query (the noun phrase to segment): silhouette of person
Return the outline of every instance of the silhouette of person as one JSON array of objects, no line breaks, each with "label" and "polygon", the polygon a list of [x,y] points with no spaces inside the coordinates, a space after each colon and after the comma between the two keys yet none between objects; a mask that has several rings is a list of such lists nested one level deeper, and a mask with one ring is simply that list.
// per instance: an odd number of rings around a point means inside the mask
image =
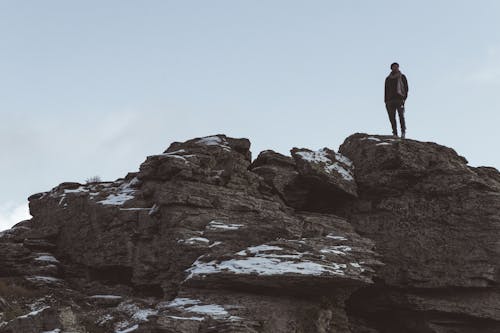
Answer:
[{"label": "silhouette of person", "polygon": [[406,132],[406,126],[404,112],[405,114],[405,104],[408,94],[408,84],[406,76],[399,70],[399,63],[394,63],[390,65],[391,71],[385,81],[385,99],[384,99],[389,118],[392,128],[393,135],[397,137],[398,135],[396,119],[396,112],[398,113],[400,122],[401,132],[401,138],[405,138]]}]

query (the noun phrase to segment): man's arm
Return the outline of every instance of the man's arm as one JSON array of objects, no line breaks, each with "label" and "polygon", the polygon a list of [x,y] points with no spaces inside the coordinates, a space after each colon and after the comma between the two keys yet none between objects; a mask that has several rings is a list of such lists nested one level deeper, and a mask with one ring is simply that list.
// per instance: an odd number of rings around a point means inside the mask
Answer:
[{"label": "man's arm", "polygon": [[405,89],[405,93],[406,91],[404,99],[406,100],[408,96],[409,88],[407,79],[405,75],[402,75],[403,85],[404,83]]},{"label": "man's arm", "polygon": [[384,96],[384,102],[387,102],[388,100],[388,80],[387,77],[385,81]]}]

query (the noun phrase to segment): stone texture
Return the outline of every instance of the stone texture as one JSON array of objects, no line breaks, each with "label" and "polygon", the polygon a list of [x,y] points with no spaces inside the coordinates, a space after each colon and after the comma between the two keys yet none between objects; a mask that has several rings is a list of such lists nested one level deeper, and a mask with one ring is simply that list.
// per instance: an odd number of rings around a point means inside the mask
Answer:
[{"label": "stone texture", "polygon": [[353,304],[362,307],[365,313],[370,308],[375,322],[392,320],[395,311],[401,312],[401,322],[390,329],[383,328],[388,332],[499,332],[500,296],[498,287],[500,260],[500,188],[498,180],[499,172],[491,168],[473,168],[468,166],[466,159],[460,156],[452,149],[432,143],[409,140],[400,141],[389,137],[357,134],[346,139],[339,151],[354,162],[359,198],[347,204],[348,219],[360,234],[374,241],[385,265],[378,270],[377,277],[383,280],[384,286],[364,289],[358,293]]},{"label": "stone texture", "polygon": [[[30,287],[52,296],[41,303],[54,311],[53,320],[63,329],[119,331],[123,330],[179,332],[274,332],[347,331],[349,323],[344,304],[351,293],[373,282],[372,277],[380,265],[370,240],[360,237],[346,220],[336,215],[311,212],[298,212],[286,205],[269,180],[250,170],[251,158],[249,141],[219,135],[172,144],[164,153],[148,157],[138,171],[116,181],[86,184],[64,183],[47,192],[30,196],[30,208],[33,219],[21,231],[14,229],[4,234],[6,276],[16,276]],[[43,275],[32,261],[39,257],[45,258]],[[6,332],[18,324],[11,319],[3,328]],[[25,312],[32,309],[26,300],[21,308]],[[70,295],[58,296],[65,288],[72,291]],[[289,166],[295,167],[295,162],[288,156]],[[35,324],[41,329],[48,321]]]},{"label": "stone texture", "polygon": [[357,197],[357,186],[353,174],[353,164],[348,158],[327,148],[315,151],[303,148],[293,148],[291,152],[292,158],[269,150],[262,152],[250,167],[251,170],[261,176],[264,180],[280,197],[288,206],[301,210],[330,213],[335,213],[341,202]]},{"label": "stone texture", "polygon": [[327,147],[317,151],[293,148],[290,156],[264,150],[252,163],[249,141],[219,135],[174,143],[161,154],[148,157],[138,170],[115,181],[84,184],[68,182],[29,198],[32,218],[0,234],[0,332],[40,332],[59,329],[63,332],[159,332],[199,333],[218,332],[307,333],[311,332],[390,333],[412,332],[433,333],[491,333],[500,331],[499,263],[500,193],[500,175],[495,168],[472,168],[451,149],[435,144],[357,133],[346,140],[337,153]]},{"label": "stone texture", "polygon": [[301,149],[293,148],[291,153],[296,163],[299,174],[310,184],[315,188],[319,188],[323,187],[331,191],[353,196],[357,197],[357,188],[353,173],[353,164],[348,158],[327,148],[324,148],[318,151],[312,151],[308,149]]}]

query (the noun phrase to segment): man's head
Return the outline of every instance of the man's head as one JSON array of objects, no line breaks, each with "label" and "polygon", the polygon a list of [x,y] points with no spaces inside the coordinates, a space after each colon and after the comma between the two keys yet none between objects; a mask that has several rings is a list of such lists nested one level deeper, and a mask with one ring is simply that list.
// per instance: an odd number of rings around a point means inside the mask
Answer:
[{"label": "man's head", "polygon": [[393,63],[392,63],[390,67],[392,72],[398,72],[399,70],[399,64],[395,62]]}]

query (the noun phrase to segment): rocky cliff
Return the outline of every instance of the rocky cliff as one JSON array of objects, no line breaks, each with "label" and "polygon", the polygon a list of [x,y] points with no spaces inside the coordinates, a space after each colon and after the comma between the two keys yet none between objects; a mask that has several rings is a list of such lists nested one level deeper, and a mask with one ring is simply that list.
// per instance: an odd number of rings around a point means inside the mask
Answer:
[{"label": "rocky cliff", "polygon": [[0,333],[76,332],[175,332],[184,333],[235,332],[297,333],[318,332],[385,333],[500,333],[500,173],[494,168],[473,168],[450,148],[431,143],[355,133],[346,140],[337,151],[327,148],[317,151],[293,148],[289,156],[266,150],[252,161],[249,141],[220,135],[173,143],[164,153],[148,157],[139,170],[113,182],[87,183],[64,183],[46,192],[29,197],[32,218],[0,234]]}]

